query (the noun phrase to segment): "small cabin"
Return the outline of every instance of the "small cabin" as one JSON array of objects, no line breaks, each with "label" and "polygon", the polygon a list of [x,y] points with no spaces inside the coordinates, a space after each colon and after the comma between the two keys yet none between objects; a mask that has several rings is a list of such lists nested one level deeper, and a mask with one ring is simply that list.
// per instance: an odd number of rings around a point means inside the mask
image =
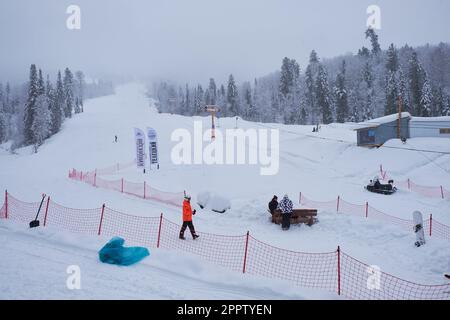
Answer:
[{"label": "small cabin", "polygon": [[[390,139],[394,139],[398,137],[397,126],[398,128],[398,114],[394,114],[366,121],[358,124],[360,128],[354,129],[357,133],[357,145],[367,147],[376,147],[380,146]],[[409,123],[411,119],[411,115],[407,112],[402,112],[400,118],[400,134],[401,138],[409,138],[410,134]]]},{"label": "small cabin", "polygon": [[441,117],[412,117],[410,124],[410,138],[421,137],[435,137],[450,138],[450,116],[443,116]]}]

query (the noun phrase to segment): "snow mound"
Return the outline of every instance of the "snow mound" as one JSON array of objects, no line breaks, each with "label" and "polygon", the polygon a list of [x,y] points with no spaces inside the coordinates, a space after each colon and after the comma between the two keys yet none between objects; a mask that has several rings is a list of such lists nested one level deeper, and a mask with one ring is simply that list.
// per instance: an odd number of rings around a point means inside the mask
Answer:
[{"label": "snow mound", "polygon": [[211,210],[216,212],[223,213],[227,210],[231,208],[231,202],[229,199],[219,195],[209,192],[202,192],[197,195],[197,203],[202,209],[205,208],[211,209]]}]

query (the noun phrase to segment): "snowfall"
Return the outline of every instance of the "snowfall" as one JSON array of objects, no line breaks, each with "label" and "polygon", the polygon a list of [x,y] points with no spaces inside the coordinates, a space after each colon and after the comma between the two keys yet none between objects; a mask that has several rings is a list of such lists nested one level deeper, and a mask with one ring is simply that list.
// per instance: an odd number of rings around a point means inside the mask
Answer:
[{"label": "snowfall", "polygon": [[[412,282],[427,284],[444,284],[443,273],[450,272],[450,244],[447,239],[429,238],[424,246],[416,249],[414,233],[383,221],[319,210],[319,222],[312,226],[294,225],[287,232],[271,222],[266,206],[274,194],[281,196],[287,193],[298,208],[299,192],[313,200],[328,201],[340,196],[347,201],[360,204],[368,202],[374,207],[391,215],[411,220],[413,210],[420,210],[426,219],[430,213],[443,224],[450,225],[450,201],[401,190],[391,196],[369,193],[362,187],[378,173],[380,164],[397,180],[411,179],[418,184],[450,188],[450,143],[444,138],[413,138],[404,144],[394,139],[385,145],[399,148],[362,148],[356,146],[356,124],[333,124],[322,126],[320,132],[312,134],[312,126],[305,126],[253,123],[238,119],[237,126],[243,129],[278,129],[280,134],[280,161],[278,175],[260,175],[260,165],[181,165],[172,163],[171,152],[176,143],[170,139],[173,131],[182,128],[193,131],[194,121],[202,121],[205,130],[211,126],[211,117],[189,117],[158,113],[152,100],[146,96],[146,86],[139,84],[117,86],[115,94],[86,101],[84,111],[64,123],[61,132],[46,141],[37,154],[29,147],[9,152],[10,143],[0,144],[0,189],[23,201],[38,202],[42,193],[50,195],[53,201],[71,208],[97,208],[103,203],[114,209],[136,215],[158,217],[162,211],[167,219],[181,224],[182,215],[180,208],[92,186],[68,179],[68,169],[92,170],[135,159],[134,128],[154,127],[158,134],[160,170],[153,168],[145,173],[132,166],[104,179],[124,179],[139,182],[146,180],[152,187],[171,192],[189,191],[193,198],[193,207],[198,210],[193,220],[197,231],[225,235],[243,235],[249,230],[253,237],[277,247],[304,252],[332,252],[339,246],[353,257],[370,265],[377,265],[383,271]],[[1,219],[0,227],[0,299],[340,299],[336,294],[322,290],[298,287],[288,282],[229,271],[189,253],[150,248],[150,256],[130,267],[102,264],[98,258],[98,251],[110,238],[74,234],[48,226],[31,229],[27,226]],[[223,214],[195,205],[196,195],[209,192],[229,201],[231,208]],[[81,290],[70,290],[67,286],[67,268],[72,265],[79,265],[81,273]],[[217,130],[236,128],[236,118],[218,118]],[[415,152],[401,148],[442,151],[448,154]],[[119,142],[113,142],[116,134]]]}]

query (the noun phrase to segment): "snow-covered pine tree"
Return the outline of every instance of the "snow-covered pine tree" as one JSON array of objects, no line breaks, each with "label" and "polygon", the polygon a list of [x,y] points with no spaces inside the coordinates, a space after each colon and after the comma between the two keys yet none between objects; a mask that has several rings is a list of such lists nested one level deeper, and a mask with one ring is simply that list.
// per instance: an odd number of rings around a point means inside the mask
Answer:
[{"label": "snow-covered pine tree", "polygon": [[67,118],[71,118],[72,114],[73,107],[74,101],[73,87],[74,87],[73,75],[69,68],[65,68],[63,83],[64,87],[64,95],[65,99],[64,108],[64,116]]},{"label": "snow-covered pine tree", "polygon": [[38,76],[36,65],[32,64],[30,68],[30,71],[28,87],[28,94],[27,99],[24,110],[24,141],[25,145],[29,145],[34,143],[34,138],[32,126],[34,122],[34,119],[36,111],[36,102],[39,95]]},{"label": "snow-covered pine tree", "polygon": [[226,116],[235,116],[239,114],[238,96],[238,92],[236,84],[234,78],[232,74],[231,73],[228,80],[227,91],[227,105]]},{"label": "snow-covered pine tree", "polygon": [[309,108],[311,120],[312,124],[316,124],[318,119],[318,115],[320,111],[317,106],[315,92],[315,86],[317,75],[319,63],[319,59],[314,49],[310,55],[309,63],[305,72],[305,97],[306,107]]},{"label": "snow-covered pine tree", "polygon": [[424,72],[422,67],[418,59],[417,52],[413,51],[410,58],[409,63],[409,75],[408,73],[409,80],[410,100],[411,110],[414,116],[419,116],[421,113],[421,100],[423,84],[423,76]]},{"label": "snow-covered pine tree", "polygon": [[425,78],[422,89],[421,94],[420,107],[420,111],[419,116],[425,117],[429,117],[431,115],[432,103],[433,99],[431,89],[428,78],[425,73]]},{"label": "snow-covered pine tree", "polygon": [[369,27],[366,31],[365,33],[366,39],[369,38],[371,43],[372,49],[371,51],[372,55],[376,56],[381,52],[381,48],[378,41],[378,36],[375,32],[374,29]]},{"label": "snow-covered pine tree", "polygon": [[244,119],[248,120],[252,120],[255,114],[255,110],[252,99],[252,91],[251,86],[249,82],[244,82],[241,91],[243,92],[242,97],[242,101],[241,105],[242,107],[242,111],[241,115]]},{"label": "snow-covered pine tree", "polygon": [[14,113],[12,109],[11,100],[11,89],[10,84],[8,81],[6,84],[5,90],[4,107],[3,105],[5,114],[10,114],[10,115]]},{"label": "snow-covered pine tree", "polygon": [[409,98],[409,94],[407,84],[402,68],[400,66],[398,73],[398,98],[400,98],[402,102],[402,111],[409,112],[411,113],[410,103]]},{"label": "snow-covered pine tree", "polygon": [[80,112],[83,112],[81,111],[82,107],[84,98],[85,76],[84,73],[81,71],[76,71],[75,75],[76,81],[76,95],[78,99],[79,103]]},{"label": "snow-covered pine tree", "polygon": [[8,132],[7,130],[8,126],[6,114],[6,113],[0,103],[0,144],[6,141]]},{"label": "snow-covered pine tree", "polygon": [[195,103],[196,114],[200,114],[203,112],[204,112],[204,91],[201,85],[199,83],[196,90]]},{"label": "snow-covered pine tree", "polygon": [[75,100],[74,111],[75,114],[77,114],[81,112],[80,103],[78,96],[77,96]]},{"label": "snow-covered pine tree", "polygon": [[210,78],[209,81],[209,85],[207,90],[205,93],[205,101],[207,105],[216,105],[217,101],[217,88],[215,82],[216,81],[212,78]]},{"label": "snow-covered pine tree", "polygon": [[330,99],[329,88],[327,76],[327,73],[324,67],[320,64],[319,64],[317,77],[315,89],[315,94],[317,101],[317,105],[321,112],[322,116],[322,124],[328,124],[333,122],[333,118],[332,113]]},{"label": "snow-covered pine tree", "polygon": [[45,94],[37,96],[39,97],[36,100],[35,110],[35,114],[33,118],[32,129],[34,149],[36,153],[39,146],[41,146],[46,138],[48,138],[50,133],[50,123],[51,119],[50,112],[48,108],[48,103],[47,98]]},{"label": "snow-covered pine tree", "polygon": [[280,92],[283,97],[287,97],[287,96],[291,91],[293,84],[294,77],[293,72],[292,63],[290,59],[286,57],[285,57],[282,62],[279,88]]},{"label": "snow-covered pine tree", "polygon": [[335,99],[336,103],[336,118],[337,122],[342,123],[348,120],[348,115],[349,111],[348,102],[347,91],[345,82],[346,64],[343,59],[340,71],[336,78],[336,82],[334,90]]},{"label": "snow-covered pine tree", "polygon": [[40,95],[44,95],[45,93],[45,85],[43,77],[42,71],[43,70],[39,69],[38,74],[38,94]]},{"label": "snow-covered pine tree", "polygon": [[386,64],[385,66],[387,71],[396,73],[399,67],[399,63],[397,50],[394,45],[393,42],[389,47],[386,54]]},{"label": "snow-covered pine tree", "polygon": [[433,95],[432,112],[432,116],[441,116],[445,115],[446,111],[445,111],[447,99],[444,94],[443,89],[442,87],[440,87],[432,89]]},{"label": "snow-covered pine tree", "polygon": [[307,113],[305,109],[305,107],[301,107],[300,118],[300,124],[302,125],[306,125],[307,123]]},{"label": "snow-covered pine tree", "polygon": [[386,70],[386,81],[385,88],[386,94],[385,111],[385,115],[389,115],[397,112],[398,108],[398,100],[399,94],[397,78],[397,73],[399,66],[397,51],[394,45],[391,44],[387,52],[386,56],[386,62],[385,66]]},{"label": "snow-covered pine tree", "polygon": [[375,77],[373,73],[372,65],[371,61],[367,56],[363,59],[365,60],[361,74],[362,78],[362,83],[359,84],[359,91],[364,100],[363,108],[360,113],[362,121],[368,120],[374,118],[374,111],[376,107],[375,104],[375,96],[374,83]]},{"label": "snow-covered pine tree", "polygon": [[393,114],[397,112],[398,108],[398,93],[396,75],[393,71],[389,71],[386,82],[386,97],[385,110],[384,114],[387,115]]},{"label": "snow-covered pine tree", "polygon": [[62,124],[64,103],[65,101],[64,89],[60,71],[58,71],[56,86],[53,103],[51,105],[51,135],[56,134],[60,129]]}]

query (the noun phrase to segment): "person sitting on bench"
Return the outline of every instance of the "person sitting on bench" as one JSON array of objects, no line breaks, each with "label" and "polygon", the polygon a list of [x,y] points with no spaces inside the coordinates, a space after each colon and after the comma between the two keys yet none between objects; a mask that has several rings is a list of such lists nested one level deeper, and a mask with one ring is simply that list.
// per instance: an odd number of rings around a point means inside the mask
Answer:
[{"label": "person sitting on bench", "polygon": [[269,203],[268,205],[270,213],[273,215],[278,206],[278,202],[277,199],[278,199],[276,195],[274,195],[272,199]]}]

